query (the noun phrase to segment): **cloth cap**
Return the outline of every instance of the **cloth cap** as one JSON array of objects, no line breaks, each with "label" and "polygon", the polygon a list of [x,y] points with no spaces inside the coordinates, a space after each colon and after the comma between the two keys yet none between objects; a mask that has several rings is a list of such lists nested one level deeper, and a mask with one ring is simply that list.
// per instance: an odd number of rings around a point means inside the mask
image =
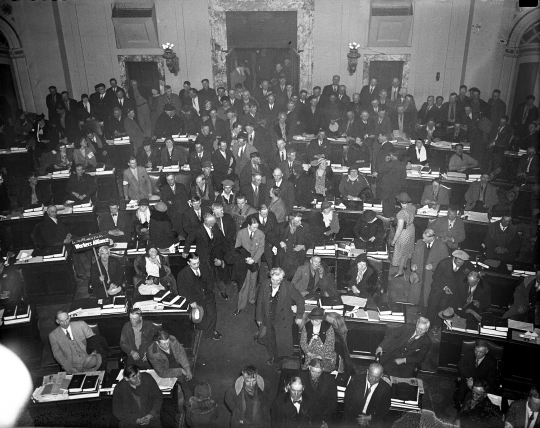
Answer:
[{"label": "cloth cap", "polygon": [[222,181],[222,185],[224,186],[228,186],[232,187],[234,186],[234,182],[228,179],[226,179]]},{"label": "cloth cap", "polygon": [[409,195],[405,192],[401,192],[396,198],[400,203],[407,203],[411,202],[411,199]]},{"label": "cloth cap", "polygon": [[157,195],[152,195],[149,197],[149,201],[151,202],[155,201],[159,201],[162,199]]},{"label": "cloth cap", "polygon": [[332,207],[332,202],[328,201],[323,201],[321,204],[321,210],[322,210]]},{"label": "cloth cap", "polygon": [[149,206],[149,200],[146,198],[144,198],[140,200],[138,204],[140,206]]},{"label": "cloth cap", "polygon": [[167,205],[163,202],[159,202],[155,205],[155,209],[160,212],[166,212],[167,210]]},{"label": "cloth cap", "polygon": [[455,250],[452,254],[452,256],[459,258],[463,260],[469,260],[469,256],[465,251],[461,250]]},{"label": "cloth cap", "polygon": [[367,263],[367,254],[365,253],[361,253],[363,254],[360,254],[356,257],[355,262],[357,264],[361,262],[363,262]]},{"label": "cloth cap", "polygon": [[211,168],[212,166],[212,162],[210,161],[203,161],[202,163],[202,167],[205,168]]},{"label": "cloth cap", "polygon": [[250,154],[250,158],[260,158],[260,154],[257,152],[253,152]]},{"label": "cloth cap", "polygon": [[319,307],[315,307],[308,316],[310,320],[322,320],[324,319],[325,313],[324,309],[323,309]]},{"label": "cloth cap", "polygon": [[164,111],[175,111],[175,107],[174,106],[170,104],[166,104],[164,107]]}]

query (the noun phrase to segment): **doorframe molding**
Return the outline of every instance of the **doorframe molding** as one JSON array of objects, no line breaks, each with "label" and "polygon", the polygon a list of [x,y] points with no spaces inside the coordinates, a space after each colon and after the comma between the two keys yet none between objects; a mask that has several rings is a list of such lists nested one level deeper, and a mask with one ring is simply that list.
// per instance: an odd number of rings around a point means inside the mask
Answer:
[{"label": "doorframe molding", "polygon": [[158,67],[159,84],[159,88],[160,94],[164,94],[166,82],[165,77],[165,67],[166,69],[165,59],[163,59],[162,55],[118,55],[118,59],[120,70],[120,80],[122,87],[127,89],[129,85],[127,81],[126,62],[156,62]]},{"label": "doorframe molding", "polygon": [[363,85],[369,84],[369,80],[370,64],[373,61],[402,61],[403,63],[402,79],[401,86],[407,88],[408,88],[409,79],[410,73],[410,63],[411,55],[409,54],[389,55],[377,54],[372,55],[363,55]]}]

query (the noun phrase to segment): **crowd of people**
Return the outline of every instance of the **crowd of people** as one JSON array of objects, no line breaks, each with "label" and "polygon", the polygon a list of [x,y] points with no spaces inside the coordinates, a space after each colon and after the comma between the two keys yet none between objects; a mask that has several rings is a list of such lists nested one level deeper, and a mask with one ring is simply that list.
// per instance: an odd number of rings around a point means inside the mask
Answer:
[{"label": "crowd of people", "polygon": [[[340,230],[339,218],[331,202],[336,195],[349,208],[362,210],[362,201],[382,200],[383,215],[364,209],[353,228],[353,247],[370,251],[392,248],[393,277],[402,277],[410,267],[408,302],[419,306],[425,318],[390,331],[374,352],[381,359],[364,373],[353,376],[345,392],[345,420],[352,426],[384,427],[390,406],[390,387],[384,376],[411,377],[432,347],[428,329],[437,334],[444,322],[456,313],[477,322],[490,302],[490,290],[483,285],[479,270],[460,247],[466,236],[459,206],[448,206],[448,215],[431,222],[415,243],[415,204],[404,190],[407,163],[425,165],[432,162],[431,143],[443,140],[458,143],[446,169],[463,173],[480,167],[481,180],[471,184],[465,196],[467,209],[490,212],[499,200],[492,181],[502,170],[504,150],[522,148],[528,150],[519,163],[518,179],[536,187],[540,166],[538,139],[538,109],[531,94],[510,117],[497,89],[486,103],[477,88],[462,86],[445,103],[443,96],[429,96],[420,109],[397,77],[388,89],[380,86],[376,77],[350,98],[336,74],[328,85],[298,92],[287,75],[288,63],[272,79],[263,80],[253,94],[244,85],[246,70],[236,69],[231,89],[211,87],[205,78],[199,91],[186,81],[178,96],[167,85],[162,95],[157,88],[145,88],[132,78],[127,91],[111,79],[109,88],[100,82],[90,96],[83,94],[78,102],[52,85],[46,99],[48,117],[21,112],[15,121],[0,124],[0,147],[28,146],[35,166],[18,195],[18,206],[27,207],[51,204],[51,196],[37,180],[38,173],[74,168],[66,187],[66,200],[87,202],[95,198],[96,184],[84,171],[112,161],[106,140],[129,136],[131,152],[121,177],[124,200],[139,202],[133,216],[122,210],[120,201],[110,201],[108,212],[100,213],[99,228],[117,242],[137,240],[147,245],[145,254],[137,257],[135,297],[168,290],[186,297],[191,309],[204,314],[196,325],[206,339],[220,340],[215,295],[228,300],[227,285],[238,289],[237,316],[250,304],[256,305],[257,341],[266,346],[269,363],[280,373],[283,360],[293,354],[294,323],[299,331],[303,358],[302,369],[272,403],[256,366],[246,366],[224,397],[232,413],[231,426],[332,426],[337,400],[336,380],[329,372],[353,373],[344,336],[343,320],[319,308],[305,314],[306,297],[337,297],[342,292],[371,299],[379,290],[379,271],[363,253],[352,262],[343,287],[336,286],[336,277],[318,255],[305,259],[308,248],[333,240]],[[135,308],[123,330],[119,346],[128,357],[123,378],[114,391],[113,409],[122,426],[145,425],[158,427],[162,396],[152,377],[139,370],[153,368],[160,377],[176,377],[179,402],[192,426],[202,426],[218,417],[209,383],[190,390],[192,370],[182,344],[165,330],[158,330]],[[60,311],[55,318],[59,326],[49,337],[54,356],[69,374],[101,367],[106,346],[96,344],[93,352],[87,354],[87,341],[95,335],[84,322],[71,322],[67,313]],[[485,395],[493,385],[468,364],[460,363],[459,418],[463,427],[472,420],[494,414]],[[98,298],[123,292],[128,281],[108,246],[102,246],[88,276],[78,254],[73,255],[77,275],[88,278]],[[510,263],[518,257],[521,243],[511,216],[506,214],[500,220],[491,224],[484,243],[487,257]],[[70,231],[57,216],[56,205],[48,205],[44,220],[33,233],[37,247],[44,248],[71,242],[76,231]],[[514,305],[505,316],[521,320],[538,319],[538,276],[517,288]],[[450,204],[448,190],[438,177],[425,187],[419,204],[439,208]],[[517,428],[516,420],[525,414],[537,417],[540,400],[537,389],[531,389],[525,410],[522,402],[511,407],[506,423]],[[183,240],[187,266],[174,278],[167,258],[159,251]],[[177,173],[164,173],[157,193],[146,169],[187,164],[191,175],[187,186]],[[174,144],[173,135],[188,134],[194,139],[188,151]],[[336,185],[330,163],[336,160],[349,168]],[[314,198],[321,202],[321,209],[307,216],[292,208],[310,205]],[[403,137],[414,141],[403,156],[390,140]],[[294,147],[293,137],[300,135],[308,141],[305,152]],[[345,138],[346,144],[338,149],[330,144],[327,137]],[[372,186],[360,169],[368,166],[377,182]],[[500,414],[487,427],[503,426]],[[269,276],[260,275],[261,262],[267,264]],[[480,354],[488,348],[480,342],[474,352]],[[470,143],[470,154],[463,153],[463,142]]]}]

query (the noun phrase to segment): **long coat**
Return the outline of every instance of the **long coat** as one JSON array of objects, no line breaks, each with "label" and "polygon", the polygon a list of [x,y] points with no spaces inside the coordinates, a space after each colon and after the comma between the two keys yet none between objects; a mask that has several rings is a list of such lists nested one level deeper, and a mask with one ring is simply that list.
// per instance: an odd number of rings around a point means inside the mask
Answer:
[{"label": "long coat", "polygon": [[[274,323],[275,336],[278,356],[288,356],[292,355],[294,351],[293,342],[293,319],[301,319],[305,311],[305,303],[304,299],[298,290],[288,281],[283,279],[280,286],[279,295]],[[256,311],[256,321],[268,326],[270,323],[270,301],[272,285],[269,278],[260,287],[258,293]],[[268,334],[258,341],[266,346],[268,340]],[[293,304],[297,306],[296,314],[293,313],[291,307]]]},{"label": "long coat", "polygon": [[[449,256],[448,246],[439,239],[435,239],[433,243],[425,264],[424,265],[425,242],[420,238],[416,243],[415,246],[411,261],[411,266],[416,264],[420,282],[411,286],[409,294],[408,302],[416,304],[422,301],[425,306],[431,289],[431,286],[434,272],[437,265],[440,261]],[[425,265],[429,264],[433,265],[431,270],[425,270]],[[420,296],[422,282],[424,286],[424,295]]]}]

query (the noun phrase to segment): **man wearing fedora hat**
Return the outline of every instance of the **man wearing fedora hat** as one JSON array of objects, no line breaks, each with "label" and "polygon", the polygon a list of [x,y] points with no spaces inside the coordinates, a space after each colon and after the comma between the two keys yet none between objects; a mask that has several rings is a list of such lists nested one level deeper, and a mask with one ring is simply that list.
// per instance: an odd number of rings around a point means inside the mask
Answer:
[{"label": "man wearing fedora hat", "polygon": [[360,215],[353,229],[353,234],[355,239],[354,242],[356,248],[366,249],[368,251],[376,251],[384,246],[384,238],[386,234],[382,220],[378,218],[375,211],[371,210],[364,210],[361,216]]},{"label": "man wearing fedora hat", "polygon": [[428,297],[426,315],[433,325],[433,334],[438,334],[440,331],[441,320],[437,316],[438,312],[448,307],[453,303],[455,294],[459,286],[465,284],[468,273],[476,269],[469,260],[469,256],[464,250],[455,250],[451,256],[440,261],[434,271],[431,291]]}]

